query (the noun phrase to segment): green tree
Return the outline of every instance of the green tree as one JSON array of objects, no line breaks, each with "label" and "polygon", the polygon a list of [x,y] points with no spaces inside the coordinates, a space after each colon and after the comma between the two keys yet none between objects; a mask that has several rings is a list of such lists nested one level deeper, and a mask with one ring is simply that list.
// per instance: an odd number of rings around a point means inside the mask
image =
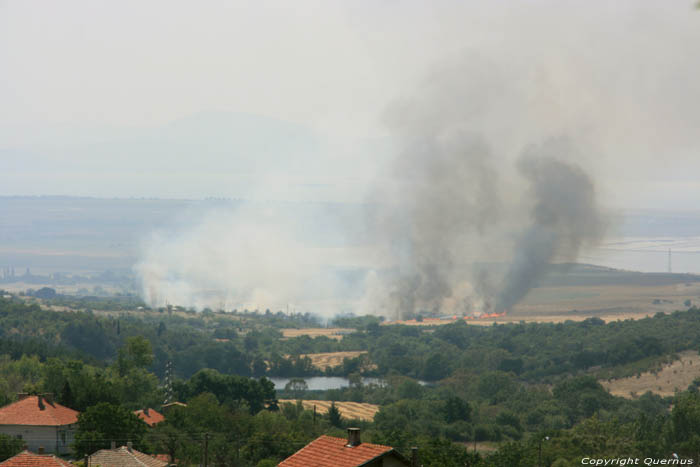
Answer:
[{"label": "green tree", "polygon": [[443,412],[446,423],[452,423],[458,421],[470,421],[471,415],[471,408],[467,402],[456,396],[451,396],[445,400]]},{"label": "green tree", "polygon": [[0,434],[0,462],[1,462],[13,456],[22,451],[24,443],[24,441],[4,434]]},{"label": "green tree", "polygon": [[148,340],[141,336],[134,336],[127,338],[125,346],[119,349],[117,361],[117,367],[120,376],[124,376],[132,368],[146,368],[152,364],[154,358],[151,344]]},{"label": "green tree", "polygon": [[203,369],[193,375],[187,383],[176,385],[176,389],[181,399],[186,400],[202,393],[211,393],[221,402],[233,407],[237,407],[246,404],[251,414],[257,413],[267,405],[276,406],[276,395],[273,382],[266,378],[255,379],[233,375],[224,375],[215,370]]},{"label": "green tree", "polygon": [[330,406],[327,414],[330,424],[335,427],[342,427],[342,418],[339,410],[336,406],[334,400]]},{"label": "green tree", "polygon": [[68,407],[75,407],[75,400],[70,384],[68,380],[66,380],[60,393],[60,403]]},{"label": "green tree", "polygon": [[422,373],[422,377],[427,380],[432,381],[438,380],[447,377],[451,371],[450,364],[450,360],[447,356],[440,352],[434,352],[426,359]]},{"label": "green tree", "polygon": [[669,438],[672,443],[672,447],[680,454],[691,457],[696,459],[700,458],[700,395],[697,393],[686,392],[679,395],[676,399],[673,409],[671,413]]},{"label": "green tree", "polygon": [[110,441],[115,441],[118,445],[125,444],[130,440],[138,450],[141,446],[146,430],[146,424],[130,411],[124,407],[107,403],[100,403],[89,408],[78,416],[78,424],[73,445],[75,456],[81,458],[100,449],[110,448]]},{"label": "green tree", "polygon": [[497,404],[503,402],[513,395],[516,390],[516,386],[511,375],[506,373],[495,371],[487,372],[480,377],[478,385],[478,392],[481,397],[488,400],[492,404]]},{"label": "green tree", "polygon": [[294,398],[300,398],[303,396],[304,392],[308,390],[308,385],[303,378],[292,378],[285,386],[285,391],[292,392]]},{"label": "green tree", "polygon": [[187,433],[183,432],[171,423],[169,419],[158,424],[149,431],[147,437],[149,442],[156,450],[156,452],[162,452],[168,454],[169,460],[171,464],[176,464],[176,459],[180,458],[178,451],[180,451],[183,443],[183,439],[187,438]]}]

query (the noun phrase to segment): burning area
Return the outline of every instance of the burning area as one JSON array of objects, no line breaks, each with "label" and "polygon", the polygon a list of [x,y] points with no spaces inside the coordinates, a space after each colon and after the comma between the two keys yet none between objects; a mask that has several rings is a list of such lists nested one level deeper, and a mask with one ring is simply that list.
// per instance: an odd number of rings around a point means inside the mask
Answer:
[{"label": "burning area", "polygon": [[[139,266],[145,298],[152,306],[173,303],[204,308],[297,309],[329,317],[341,312],[382,315],[394,320],[426,316],[459,316],[468,319],[500,317],[515,307],[540,282],[549,264],[556,262],[575,262],[581,250],[594,246],[602,239],[606,223],[597,199],[594,179],[585,168],[592,155],[583,152],[564,124],[534,97],[538,83],[524,78],[525,74],[473,54],[466,54],[454,63],[437,68],[410,97],[399,99],[389,106],[382,118],[394,141],[395,157],[375,168],[364,203],[355,207],[365,214],[351,221],[327,210],[320,216],[294,216],[291,212],[271,213],[269,206],[256,205],[207,213],[194,225],[176,234],[155,235],[148,240]],[[332,249],[315,246],[313,238],[327,239],[332,228],[343,232],[343,241]],[[361,245],[369,254],[358,255],[356,245]]]}]

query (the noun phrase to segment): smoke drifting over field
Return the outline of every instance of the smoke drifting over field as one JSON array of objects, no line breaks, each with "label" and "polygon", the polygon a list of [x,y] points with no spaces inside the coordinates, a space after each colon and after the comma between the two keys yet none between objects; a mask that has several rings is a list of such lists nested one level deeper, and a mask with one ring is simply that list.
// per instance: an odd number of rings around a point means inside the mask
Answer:
[{"label": "smoke drifting over field", "polygon": [[[399,153],[372,194],[374,200],[381,200],[381,209],[373,216],[380,219],[379,242],[394,258],[395,270],[372,288],[372,302],[393,317],[409,316],[423,310],[438,313],[501,313],[512,308],[537,284],[551,261],[575,261],[581,248],[594,245],[602,237],[604,224],[596,199],[594,183],[581,167],[568,161],[577,156],[573,143],[566,137],[552,137],[541,143],[529,145],[512,158],[506,149],[513,138],[506,129],[530,125],[523,107],[525,100],[517,88],[517,83],[496,66],[477,57],[471,56],[434,73],[414,97],[397,102],[388,110],[386,119],[397,141]],[[507,271],[503,277],[472,264],[478,261],[508,263]],[[546,128],[536,128],[535,135],[548,133]]]},{"label": "smoke drifting over field", "polygon": [[554,259],[576,261],[579,252],[583,246],[592,246],[601,239],[605,222],[596,204],[594,187],[592,181],[580,168],[563,162],[551,156],[546,156],[548,148],[534,147],[528,149],[518,163],[518,168],[531,185],[530,191],[535,200],[531,212],[531,224],[517,237],[513,259],[498,294],[497,312],[510,309],[520,301],[537,283],[542,277],[548,264]]},{"label": "smoke drifting over field", "polygon": [[[533,128],[521,90],[502,68],[470,55],[457,63],[437,69],[412,97],[398,100],[387,109],[384,120],[395,140],[396,154],[385,167],[378,167],[368,194],[362,239],[351,237],[349,220],[338,216],[334,230],[345,231],[344,243],[337,244],[335,257],[309,237],[323,238],[322,226],[335,221],[330,217],[302,218],[291,213],[267,212],[259,206],[214,212],[173,238],[152,238],[139,269],[144,281],[144,296],[153,304],[174,303],[202,307],[282,309],[289,303],[302,305],[302,310],[331,315],[339,311],[370,312],[400,319],[422,311],[444,314],[500,313],[511,309],[537,284],[551,261],[575,261],[581,248],[594,245],[602,236],[604,223],[597,204],[594,182],[581,167],[569,161],[581,159],[569,137],[546,137],[548,121],[543,119]],[[361,243],[372,252],[362,262],[363,279],[350,281],[339,272],[354,253],[348,246]],[[531,127],[534,140],[510,154],[524,135],[513,138],[510,130]],[[505,273],[497,274],[483,263],[507,264]],[[343,305],[336,298],[349,298]]]}]

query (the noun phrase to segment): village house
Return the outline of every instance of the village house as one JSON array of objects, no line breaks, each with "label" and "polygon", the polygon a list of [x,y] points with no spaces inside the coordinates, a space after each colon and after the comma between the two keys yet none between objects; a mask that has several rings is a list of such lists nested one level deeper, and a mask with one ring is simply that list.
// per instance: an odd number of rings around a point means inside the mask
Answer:
[{"label": "village house", "polygon": [[26,450],[0,463],[0,467],[74,467],[74,465],[69,462],[50,454],[36,454]]},{"label": "village house", "polygon": [[349,428],[347,439],[322,435],[280,463],[278,467],[396,467],[417,466],[416,450],[413,451],[413,458],[411,462],[391,447],[387,446],[361,442],[360,428]]},{"label": "village house", "polygon": [[133,411],[138,417],[142,420],[149,426],[152,427],[159,423],[163,422],[165,419],[164,415],[151,408],[145,408],[145,409]]},{"label": "village house", "polygon": [[75,434],[79,412],[54,402],[51,394],[29,395],[21,392],[18,396],[18,401],[0,408],[0,433],[24,440],[25,444],[30,451],[54,453],[61,455],[68,453]]}]

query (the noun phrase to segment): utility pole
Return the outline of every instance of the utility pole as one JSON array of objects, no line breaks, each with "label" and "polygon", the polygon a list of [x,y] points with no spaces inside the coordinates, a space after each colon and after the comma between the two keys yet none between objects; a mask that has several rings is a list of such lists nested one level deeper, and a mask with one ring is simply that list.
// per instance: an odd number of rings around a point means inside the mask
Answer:
[{"label": "utility pole", "polygon": [[204,444],[204,467],[207,467],[208,465],[208,440],[209,434],[207,433],[205,433]]},{"label": "utility pole", "polygon": [[166,397],[164,403],[165,404],[172,402],[173,396],[173,389],[172,384],[173,380],[172,369],[172,361],[168,360],[166,364],[165,379],[165,388]]},{"label": "utility pole", "polygon": [[544,438],[540,439],[539,443],[538,454],[538,467],[541,467],[542,463],[541,461],[542,455],[542,445],[543,441],[547,441],[549,440],[549,436],[545,436]]}]

